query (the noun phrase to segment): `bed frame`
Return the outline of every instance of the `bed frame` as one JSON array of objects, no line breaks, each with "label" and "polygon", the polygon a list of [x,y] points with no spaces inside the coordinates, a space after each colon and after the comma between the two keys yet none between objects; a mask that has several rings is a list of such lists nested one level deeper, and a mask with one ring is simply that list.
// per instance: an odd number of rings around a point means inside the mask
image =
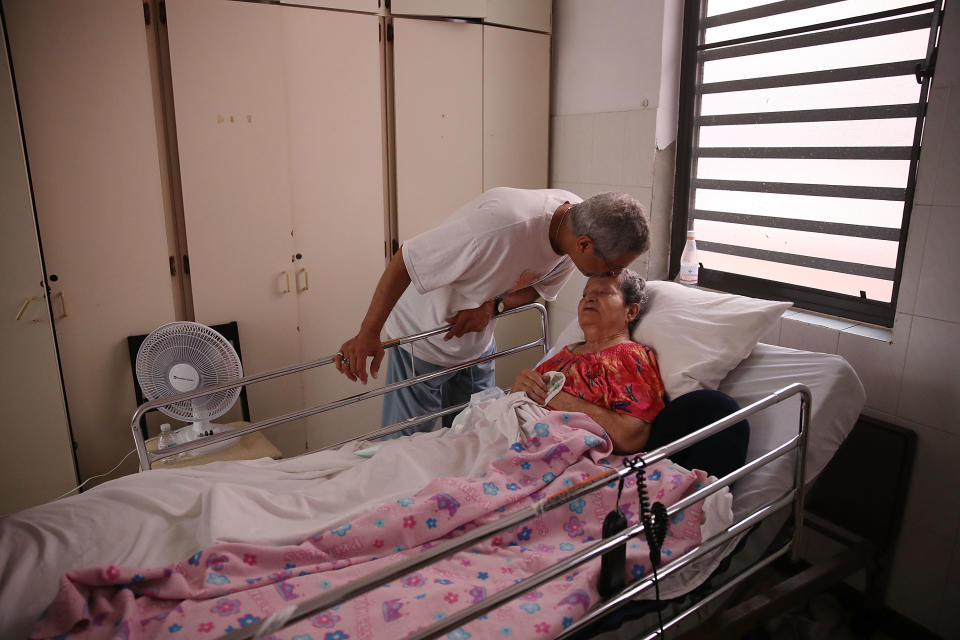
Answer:
[{"label": "bed frame", "polygon": [[[804,470],[812,394],[805,385],[794,383],[744,408],[673,443],[636,458],[642,465],[655,463],[758,412],[799,394],[800,400],[797,434],[781,445],[670,507],[667,515],[672,515],[780,457],[793,454],[793,489],[735,521],[727,528],[665,565],[653,576],[629,585],[565,629],[557,638],[571,638],[655,586],[656,579],[662,580],[701,557],[744,536],[764,520],[792,508],[792,528],[760,558],[662,623],[664,631],[677,625],[681,631],[707,612],[743,594],[744,585],[767,567],[789,555],[794,562],[798,560],[800,537],[804,520]],[[477,528],[401,562],[305,601],[256,623],[224,635],[224,639],[263,638],[289,624],[332,607],[471,546],[474,542],[498,534],[637,471],[633,466],[625,464],[500,519]],[[500,357],[539,347],[546,355],[548,330],[546,308],[535,302],[500,314],[509,315],[535,309],[540,315],[541,335],[535,340],[452,367],[292,413],[285,414],[158,452],[148,452],[139,424],[144,413],[166,405],[331,364],[334,356],[242,378],[223,384],[144,403],[135,410],[130,424],[142,470],[147,470],[160,459],[354,403]],[[726,611],[709,626],[711,637],[736,637],[765,618],[781,612],[870,563],[870,553],[858,545],[828,565],[797,573],[767,592],[760,603],[751,600]],[[449,616],[409,637],[419,640],[441,636],[537,586],[555,578],[643,533],[642,524],[637,524],[612,537],[597,541],[561,562]],[[469,403],[414,418],[321,448],[328,449],[362,438],[373,439],[399,431],[407,426],[461,410]],[[384,348],[392,348],[445,332],[447,327],[440,328],[384,343]],[[644,637],[654,639],[661,633],[658,625]],[[698,638],[696,628],[685,637]]]}]

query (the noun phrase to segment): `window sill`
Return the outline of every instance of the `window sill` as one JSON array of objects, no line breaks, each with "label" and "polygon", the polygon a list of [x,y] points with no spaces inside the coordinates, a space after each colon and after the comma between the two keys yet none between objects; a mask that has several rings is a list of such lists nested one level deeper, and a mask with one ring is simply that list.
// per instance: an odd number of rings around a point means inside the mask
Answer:
[{"label": "window sill", "polygon": [[833,329],[841,333],[846,333],[884,342],[893,343],[893,329],[865,323],[861,323],[833,316],[824,315],[809,311],[788,309],[782,316],[782,318],[804,323]]}]

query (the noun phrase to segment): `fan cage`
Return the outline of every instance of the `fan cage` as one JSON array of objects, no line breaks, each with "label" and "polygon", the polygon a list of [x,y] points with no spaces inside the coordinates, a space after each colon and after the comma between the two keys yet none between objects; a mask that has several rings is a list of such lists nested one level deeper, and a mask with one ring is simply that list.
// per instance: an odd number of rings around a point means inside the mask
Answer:
[{"label": "fan cage", "polygon": [[[199,374],[197,389],[212,387],[241,378],[243,374],[239,357],[230,342],[219,333],[203,324],[185,321],[178,321],[162,325],[148,335],[138,351],[136,362],[137,378],[145,397],[152,401],[180,393],[172,386],[169,378],[171,369],[178,364],[185,364],[194,368]],[[226,414],[240,395],[239,387],[157,408],[163,413],[173,418],[186,421],[212,420]]]}]

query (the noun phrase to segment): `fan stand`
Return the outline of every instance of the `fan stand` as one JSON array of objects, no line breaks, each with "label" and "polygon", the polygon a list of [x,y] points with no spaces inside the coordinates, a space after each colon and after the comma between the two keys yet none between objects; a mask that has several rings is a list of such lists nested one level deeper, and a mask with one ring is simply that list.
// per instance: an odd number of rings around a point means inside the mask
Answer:
[{"label": "fan stand", "polygon": [[[198,417],[198,412],[194,410],[195,421],[177,430],[177,437],[183,442],[191,442],[215,434],[221,433],[230,429],[224,425],[212,423],[208,419]],[[229,447],[234,443],[230,441],[208,445],[185,453],[188,457],[215,452]]]}]

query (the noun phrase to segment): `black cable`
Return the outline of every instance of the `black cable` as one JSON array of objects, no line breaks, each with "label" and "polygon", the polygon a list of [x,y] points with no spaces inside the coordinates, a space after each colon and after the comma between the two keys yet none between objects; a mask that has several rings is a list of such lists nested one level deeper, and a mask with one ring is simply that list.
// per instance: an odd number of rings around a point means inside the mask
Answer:
[{"label": "black cable", "polygon": [[[608,513],[603,523],[602,532],[603,539],[608,539],[625,530],[628,526],[627,519],[620,510],[619,505],[626,476],[636,474],[640,514],[639,519],[643,527],[649,550],[649,557],[653,572],[656,605],[659,627],[659,638],[664,639],[664,633],[657,568],[662,562],[661,550],[668,526],[666,507],[660,502],[649,504],[646,486],[645,469],[646,463],[641,456],[633,458],[624,458],[623,464],[631,468],[631,472],[620,477],[618,487],[617,498],[614,510]],[[626,559],[626,542],[602,554],[601,567],[597,582],[598,592],[603,598],[607,599],[621,592],[625,587]]]},{"label": "black cable", "polygon": [[649,506],[646,485],[645,470],[646,462],[640,457],[637,473],[637,483],[638,497],[640,504],[640,516],[649,549],[649,556],[653,572],[656,606],[660,640],[664,639],[664,631],[662,615],[662,606],[659,589],[659,581],[657,570],[662,561],[661,550],[667,529],[667,512],[665,506],[659,501]]}]

